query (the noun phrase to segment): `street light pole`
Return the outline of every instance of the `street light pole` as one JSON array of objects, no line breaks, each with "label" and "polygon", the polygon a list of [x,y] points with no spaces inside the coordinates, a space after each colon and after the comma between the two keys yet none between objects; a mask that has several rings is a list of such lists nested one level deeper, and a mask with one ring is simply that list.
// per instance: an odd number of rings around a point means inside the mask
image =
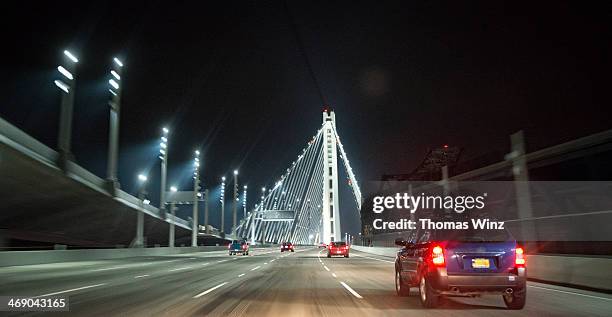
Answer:
[{"label": "street light pole", "polygon": [[109,102],[110,109],[109,126],[109,145],[108,154],[107,177],[107,181],[109,185],[111,194],[114,195],[119,186],[117,175],[118,140],[119,136],[119,127],[120,107],[122,87],[120,86],[123,63],[119,59],[115,57],[112,64],[111,71],[112,78],[108,81],[111,86],[109,90],[111,94],[111,99]]},{"label": "street light pole", "polygon": [[233,216],[232,233],[235,234],[237,223],[237,209],[239,200],[238,195],[238,171],[234,170],[233,174],[234,176],[233,181],[234,181],[233,202]]},{"label": "street light pole", "polygon": [[59,130],[58,137],[58,147],[59,153],[58,164],[61,169],[66,171],[67,165],[67,161],[72,159],[71,146],[72,121],[73,115],[76,74],[76,64],[78,63],[78,59],[73,54],[67,50],[64,50],[64,63],[57,68],[60,73],[64,76],[64,80],[54,80],[55,85],[63,91],[61,104]]},{"label": "street light pole", "polygon": [[199,175],[200,159],[200,152],[201,151],[197,150],[193,153],[195,154],[194,161],[194,183],[193,198],[192,229],[192,247],[197,247],[198,223],[198,201],[200,193],[199,194],[200,186],[199,187],[200,179]]},{"label": "street light pole", "polygon": [[160,213],[163,213],[165,211],[166,197],[165,198],[166,190],[167,163],[168,157],[168,138],[169,130],[165,126],[162,130],[163,134],[161,138],[160,149],[160,154],[159,158],[161,159],[161,174],[160,207]]},{"label": "street light pole", "polygon": [[221,179],[222,180],[221,189],[221,195],[220,199],[221,205],[221,221],[220,230],[222,235],[225,233],[224,228],[225,216],[224,218],[225,202],[225,196],[224,198],[225,192],[225,181],[226,179],[224,175]]},{"label": "street light pole", "polygon": [[140,186],[139,187],[139,198],[141,206],[141,209],[137,211],[137,220],[136,237],[134,247],[139,248],[143,247],[144,241],[144,207],[146,195],[145,185],[147,180],[147,176],[143,174],[138,174],[138,178]]},{"label": "street light pole", "polygon": [[[172,199],[170,208],[171,214],[172,216],[170,220],[169,231],[169,247],[175,247],[175,226],[174,222],[175,218],[175,210],[176,208],[174,199]],[[170,190],[173,194],[177,192],[177,187],[171,185]]]}]

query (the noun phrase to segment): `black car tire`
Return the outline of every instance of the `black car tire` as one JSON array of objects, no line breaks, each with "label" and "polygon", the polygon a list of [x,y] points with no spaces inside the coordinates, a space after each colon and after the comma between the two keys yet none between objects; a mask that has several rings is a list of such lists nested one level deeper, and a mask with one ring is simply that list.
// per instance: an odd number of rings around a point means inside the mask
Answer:
[{"label": "black car tire", "polygon": [[347,254],[343,257],[348,258],[349,258],[349,255]]},{"label": "black car tire", "polygon": [[511,294],[504,295],[502,296],[505,303],[508,309],[514,310],[518,310],[523,309],[526,303],[526,288],[521,289],[523,290],[516,291]]},{"label": "black car tire", "polygon": [[291,250],[291,252],[296,252],[293,250]]},{"label": "black car tire", "polygon": [[439,301],[440,296],[435,293],[428,280],[425,276],[421,276],[419,283],[419,297],[422,305],[426,308],[433,308],[437,306]]},{"label": "black car tire", "polygon": [[327,258],[331,258],[331,254],[329,252],[327,255]]},{"label": "black car tire", "polygon": [[406,297],[410,295],[410,288],[408,284],[401,280],[400,275],[398,270],[396,268],[395,273],[395,286],[397,295],[401,297]]}]

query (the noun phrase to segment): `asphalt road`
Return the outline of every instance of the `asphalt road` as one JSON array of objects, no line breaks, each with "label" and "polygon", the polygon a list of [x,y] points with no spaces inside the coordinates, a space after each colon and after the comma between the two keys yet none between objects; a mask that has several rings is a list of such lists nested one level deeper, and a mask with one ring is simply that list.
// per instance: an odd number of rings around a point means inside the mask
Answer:
[{"label": "asphalt road", "polygon": [[[48,315],[105,316],[371,316],[612,316],[612,299],[610,295],[529,282],[527,305],[522,311],[507,311],[500,296],[485,296],[473,299],[461,298],[446,299],[438,309],[423,309],[418,301],[416,288],[410,297],[397,297],[394,288],[392,259],[353,251],[350,258],[327,258],[320,255],[321,248],[302,248],[293,253],[282,253],[275,249],[253,249],[250,256],[228,256],[226,251],[205,252],[168,256],[131,258],[118,260],[88,261],[0,268],[0,296],[38,296],[52,294],[69,297],[70,312],[43,313]],[[41,315],[37,311],[10,315]]]}]

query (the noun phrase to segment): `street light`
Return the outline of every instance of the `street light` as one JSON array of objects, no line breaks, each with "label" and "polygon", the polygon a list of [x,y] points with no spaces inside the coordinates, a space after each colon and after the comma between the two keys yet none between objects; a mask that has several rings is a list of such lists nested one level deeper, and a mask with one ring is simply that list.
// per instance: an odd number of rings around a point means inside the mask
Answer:
[{"label": "street light", "polygon": [[61,101],[60,120],[58,138],[58,151],[59,149],[58,165],[62,170],[66,170],[68,160],[72,159],[71,145],[72,122],[74,103],[74,93],[76,78],[76,65],[79,59],[68,50],[63,50],[64,60],[57,68],[58,72],[63,76],[62,78],[54,81],[54,84],[63,92]]},{"label": "street light", "polygon": [[[108,91],[111,93],[108,105],[110,106],[109,123],[109,139],[108,154],[107,177],[107,181],[110,188],[110,192],[114,195],[119,185],[117,174],[117,165],[119,136],[119,131],[121,96],[122,90],[119,83],[121,78],[120,74],[121,74],[123,65],[117,57],[112,58],[116,63],[111,63],[111,68],[110,72],[113,78],[109,79],[109,84],[113,87]],[[119,61],[118,65],[116,61]]]},{"label": "street light", "polygon": [[[170,220],[169,231],[169,247],[175,247],[175,210],[176,210],[174,197],[172,197],[170,208],[171,214],[172,216]],[[177,187],[175,186],[171,186],[170,188],[170,192],[175,193],[178,191]]]},{"label": "street light", "polygon": [[167,165],[168,157],[168,138],[169,130],[166,126],[162,128],[162,133],[160,147],[160,155],[159,157],[161,161],[161,183],[160,188],[161,186],[160,195],[160,212],[163,212],[165,210],[166,198],[165,196],[166,192]]},{"label": "street light", "polygon": [[243,218],[246,218],[247,208],[247,185],[243,186]]},{"label": "street light", "polygon": [[200,150],[194,150],[194,170],[193,199],[192,224],[192,245],[193,247],[197,246],[198,220],[198,200],[201,195],[200,190],[200,180],[199,176],[200,158],[199,159],[200,154]]},{"label": "street light", "polygon": [[233,179],[234,183],[233,200],[233,218],[232,231],[235,235],[235,232],[237,224],[237,209],[239,201],[238,194],[238,170],[234,170],[233,173],[234,178]]},{"label": "street light", "polygon": [[225,196],[225,183],[226,179],[224,175],[221,179],[222,183],[221,184],[221,193],[220,197],[221,209],[221,226],[220,224],[221,233],[224,234],[224,215],[225,203],[225,199],[224,194]]},{"label": "street light", "polygon": [[139,192],[138,196],[141,203],[141,207],[137,214],[137,219],[136,238],[133,246],[139,248],[144,246],[144,205],[148,205],[150,202],[146,197],[146,192],[145,185],[148,179],[147,174],[138,174],[139,188]]}]

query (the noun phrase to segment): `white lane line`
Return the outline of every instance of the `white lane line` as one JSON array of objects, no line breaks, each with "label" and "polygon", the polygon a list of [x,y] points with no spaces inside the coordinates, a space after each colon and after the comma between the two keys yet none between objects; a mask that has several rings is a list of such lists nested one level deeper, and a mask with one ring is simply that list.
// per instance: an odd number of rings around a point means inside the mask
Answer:
[{"label": "white lane line", "polygon": [[65,293],[77,291],[87,289],[96,287],[104,285],[106,285],[106,283],[100,283],[102,284],[97,284],[85,286],[77,288],[61,291],[55,292],[37,296],[33,298],[41,297],[44,297],[56,295]]},{"label": "white lane line", "polygon": [[256,270],[260,268],[260,266],[258,266],[252,269],[250,270],[252,271]]},{"label": "white lane line", "polygon": [[238,277],[241,277],[245,275],[245,273],[241,273],[243,274],[238,275]]},{"label": "white lane line", "polygon": [[221,263],[227,261],[225,260],[221,260],[217,261],[217,263]]},{"label": "white lane line", "polygon": [[203,266],[207,265],[210,263],[208,262],[201,264]]},{"label": "white lane line", "polygon": [[169,270],[170,272],[184,270],[190,269],[193,267],[189,266],[187,267],[185,267],[177,268]]},{"label": "white lane line", "polygon": [[337,275],[334,273],[332,273],[332,276],[335,278],[337,278]]},{"label": "white lane line", "polygon": [[330,271],[330,269],[326,266],[324,265],[325,270]]},{"label": "white lane line", "polygon": [[384,260],[376,258],[354,254],[352,255],[355,256],[356,256],[369,259],[375,260],[383,262],[391,263],[395,263],[394,261]]},{"label": "white lane line", "polygon": [[275,260],[276,259],[273,259],[269,262],[274,262]]},{"label": "white lane line", "polygon": [[267,265],[269,263],[265,262],[264,261],[264,265]]},{"label": "white lane line", "polygon": [[608,298],[590,295],[574,292],[560,290],[549,288],[542,287],[530,285],[528,285],[526,286],[538,289],[547,290],[556,292],[568,294],[581,296],[591,298],[603,300],[612,301],[612,298]]},{"label": "white lane line", "polygon": [[147,274],[143,275],[134,276],[134,278],[138,278],[149,277],[149,275]]},{"label": "white lane line", "polygon": [[362,299],[363,297],[350,287],[350,286],[343,282],[340,282],[342,286],[346,288],[349,292],[357,298]]},{"label": "white lane line", "polygon": [[227,284],[227,282],[224,282],[220,284],[205,291],[194,296],[193,298],[198,298],[207,294]]},{"label": "white lane line", "polygon": [[120,269],[123,267],[107,267],[109,268],[104,268],[91,270],[94,272],[104,271],[111,270]]}]

